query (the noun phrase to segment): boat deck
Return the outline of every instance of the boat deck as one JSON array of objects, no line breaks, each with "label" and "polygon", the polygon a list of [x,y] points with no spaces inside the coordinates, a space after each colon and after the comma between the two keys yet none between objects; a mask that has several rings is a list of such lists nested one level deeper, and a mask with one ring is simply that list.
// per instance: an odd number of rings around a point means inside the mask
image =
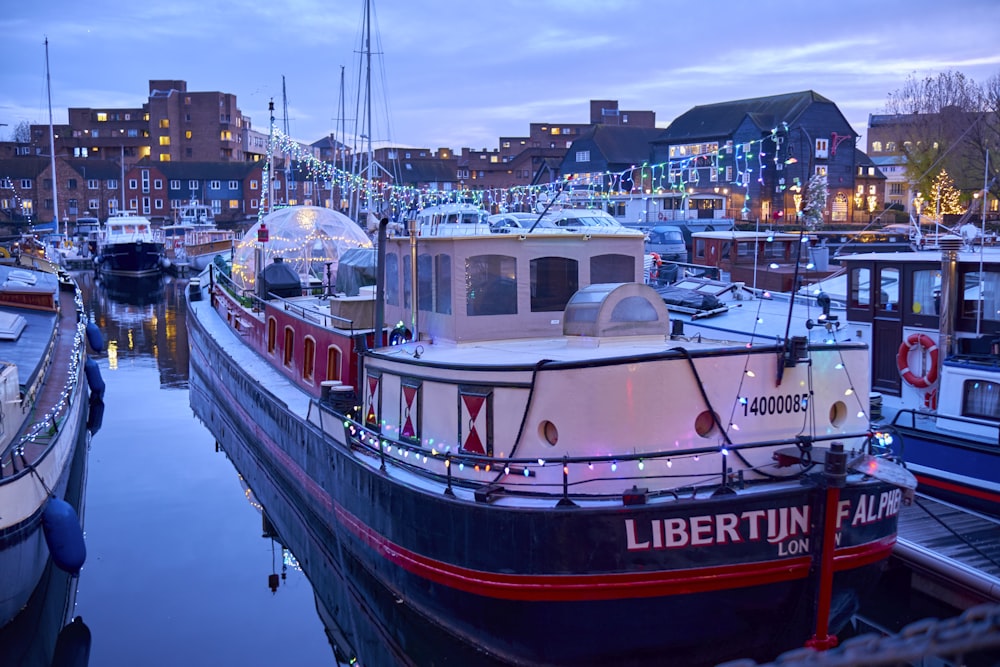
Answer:
[{"label": "boat deck", "polygon": [[901,509],[897,544],[894,555],[911,565],[923,580],[922,585],[944,599],[951,599],[957,607],[962,608],[983,602],[1000,602],[1000,520],[965,510],[944,502],[918,495],[914,503]]}]

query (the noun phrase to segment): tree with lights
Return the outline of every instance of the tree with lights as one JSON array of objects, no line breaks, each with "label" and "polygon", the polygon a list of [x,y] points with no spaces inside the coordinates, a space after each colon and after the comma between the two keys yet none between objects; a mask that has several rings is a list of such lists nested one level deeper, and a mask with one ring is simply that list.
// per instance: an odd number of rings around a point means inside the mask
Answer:
[{"label": "tree with lights", "polygon": [[960,203],[960,191],[955,188],[953,180],[943,168],[934,179],[931,188],[929,205],[936,215],[961,214],[964,210]]},{"label": "tree with lights", "polygon": [[809,180],[806,191],[801,213],[801,218],[808,230],[815,230],[822,226],[827,203],[828,193],[827,176],[815,173]]}]

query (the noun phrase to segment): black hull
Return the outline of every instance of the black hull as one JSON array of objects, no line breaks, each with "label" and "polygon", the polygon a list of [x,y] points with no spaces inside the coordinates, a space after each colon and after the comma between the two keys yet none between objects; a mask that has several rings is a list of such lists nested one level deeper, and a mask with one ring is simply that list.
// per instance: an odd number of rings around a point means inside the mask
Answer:
[{"label": "black hull", "polygon": [[[371,600],[371,617],[396,646],[405,647],[413,641],[397,623],[398,606],[452,637],[452,651],[474,651],[487,661],[507,664],[642,665],[669,657],[680,665],[709,664],[742,657],[769,659],[782,651],[801,646],[815,631],[817,579],[811,574],[819,538],[786,544],[782,555],[766,539],[723,545],[716,549],[626,550],[623,525],[628,518],[641,527],[667,518],[688,519],[695,515],[765,511],[775,506],[822,506],[819,485],[792,487],[773,493],[656,505],[592,509],[580,507],[520,510],[452,499],[436,490],[406,484],[293,413],[217,345],[191,313],[192,377],[200,376],[230,423],[246,425],[249,448],[338,543],[339,568],[364,600]],[[830,627],[833,632],[842,627],[881,574],[895,535],[895,515],[851,532],[838,549]],[[877,483],[845,489],[843,498],[855,502],[859,494],[893,493],[894,486]]]},{"label": "black hull", "polygon": [[161,273],[164,248],[163,243],[143,242],[121,243],[109,245],[102,247],[98,256],[98,270],[102,275],[131,277],[156,275]]}]

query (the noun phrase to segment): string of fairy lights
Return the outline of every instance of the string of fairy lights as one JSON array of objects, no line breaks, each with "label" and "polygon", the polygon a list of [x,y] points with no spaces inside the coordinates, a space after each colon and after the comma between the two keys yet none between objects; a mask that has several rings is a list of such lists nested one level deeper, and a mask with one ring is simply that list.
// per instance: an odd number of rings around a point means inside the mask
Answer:
[{"label": "string of fairy lights", "polygon": [[[744,214],[749,212],[752,183],[764,184],[767,169],[781,170],[785,165],[796,162],[795,158],[781,156],[788,133],[787,123],[782,123],[763,138],[739,143],[733,142],[690,145],[694,153],[685,153],[685,146],[675,147],[680,154],[660,163],[635,165],[623,170],[563,177],[556,181],[533,185],[474,189],[463,186],[457,189],[444,190],[391,183],[342,169],[317,158],[305,147],[276,128],[272,130],[268,154],[283,154],[298,165],[306,180],[323,183],[329,189],[338,189],[345,197],[348,193],[370,203],[375,211],[417,211],[429,206],[453,203],[468,203],[496,211],[526,210],[566,189],[589,191],[595,204],[603,197],[626,194],[671,193],[686,197],[703,183],[703,171],[709,174],[709,181],[716,186],[742,190]],[[271,164],[266,162],[263,169],[261,216],[270,208]],[[776,177],[776,187],[781,192],[790,189],[798,198],[803,186],[798,176],[786,183],[784,178]]]}]

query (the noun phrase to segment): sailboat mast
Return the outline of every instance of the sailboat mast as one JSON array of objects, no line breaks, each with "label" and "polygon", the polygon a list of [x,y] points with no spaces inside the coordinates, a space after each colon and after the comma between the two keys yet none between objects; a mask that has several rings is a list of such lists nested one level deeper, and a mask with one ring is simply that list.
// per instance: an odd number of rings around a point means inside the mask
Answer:
[{"label": "sailboat mast", "polygon": [[367,191],[367,212],[371,214],[372,210],[373,169],[374,157],[372,139],[371,72],[371,19],[370,15],[371,5],[370,0],[366,0],[365,9],[365,20],[366,34],[365,38],[366,74],[367,144],[368,159],[366,185]]},{"label": "sailboat mast", "polygon": [[[287,140],[290,140],[289,135],[290,131],[288,115],[288,108],[285,79],[285,75],[282,75],[283,118],[283,132]],[[284,184],[285,194],[284,201],[287,206],[289,200],[289,187],[288,182],[291,169],[291,158],[290,154],[285,157],[285,165]]]},{"label": "sailboat mast", "polygon": [[[342,64],[341,69],[340,84],[339,115],[339,136],[343,147],[346,141],[345,97],[345,68]],[[340,161],[342,174],[346,173],[346,156],[344,150],[340,150]],[[344,195],[342,191],[341,198],[342,200]]]},{"label": "sailboat mast", "polygon": [[54,140],[54,132],[51,97],[51,85],[49,61],[48,41],[46,36],[45,43],[46,80],[48,101],[49,127],[50,153],[52,180],[53,212],[54,231],[58,232],[58,181],[56,171],[56,164]]},{"label": "sailboat mast", "polygon": [[266,212],[262,206],[261,209],[262,214],[270,213],[273,209],[273,199],[274,195],[273,180],[273,172],[274,166],[273,162],[274,144],[274,124],[275,120],[274,113],[274,103],[273,98],[269,102],[270,123],[269,130],[268,153],[268,161],[267,168],[268,172],[267,187],[267,203]]}]

